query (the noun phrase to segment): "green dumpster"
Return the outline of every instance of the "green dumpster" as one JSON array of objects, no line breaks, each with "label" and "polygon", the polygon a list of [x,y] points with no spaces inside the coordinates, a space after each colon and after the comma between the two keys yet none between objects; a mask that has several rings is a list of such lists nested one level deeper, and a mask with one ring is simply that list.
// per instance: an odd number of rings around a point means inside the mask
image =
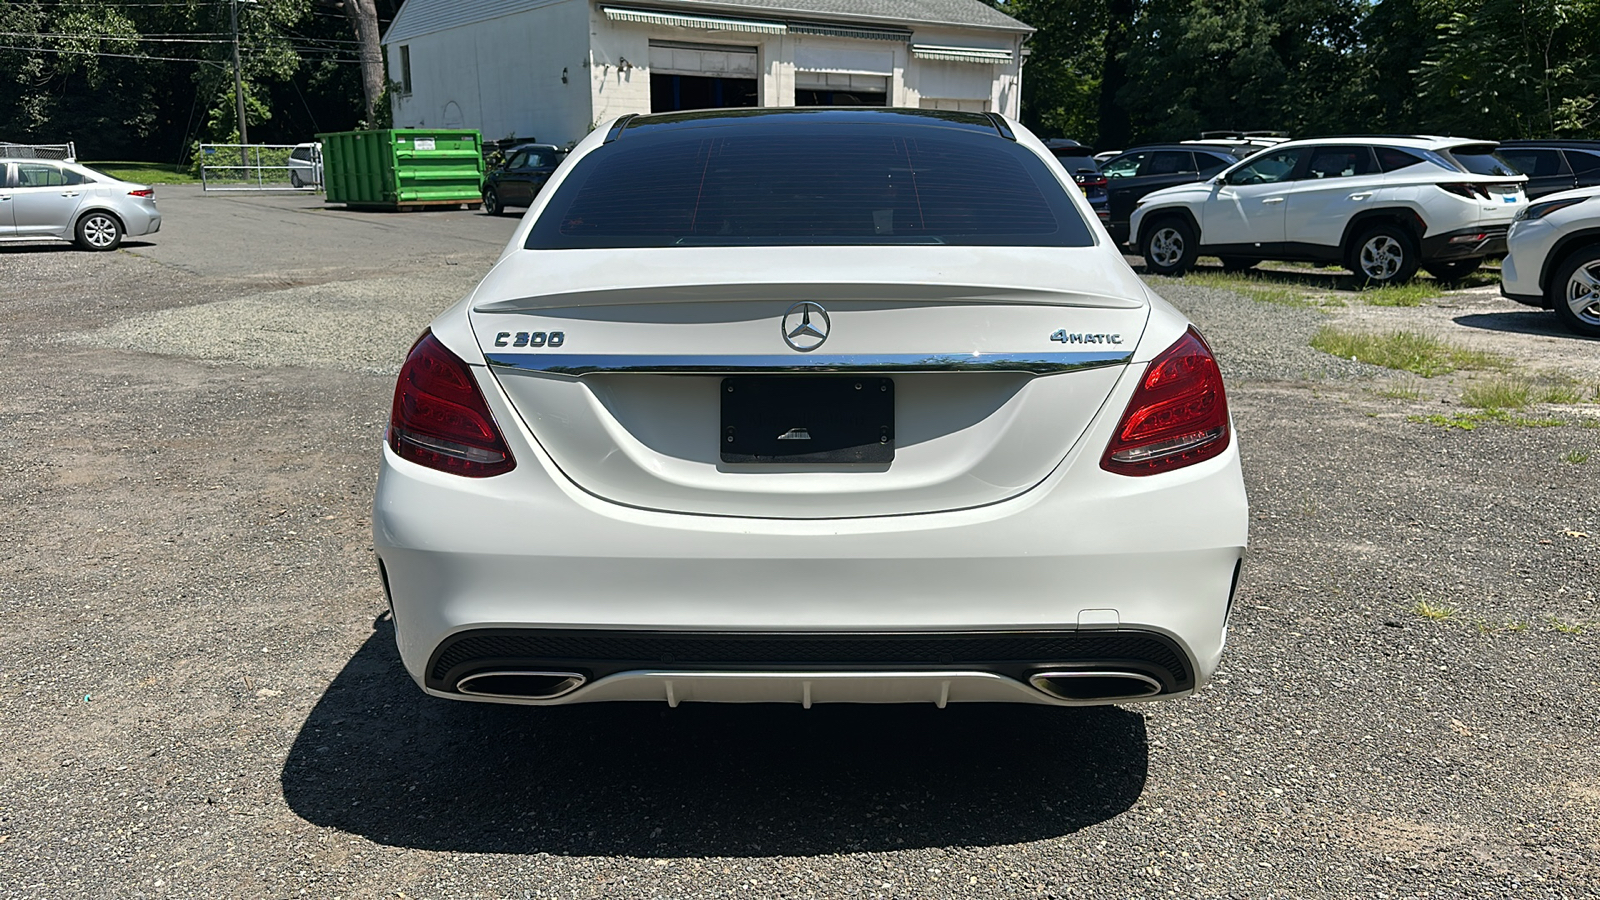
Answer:
[{"label": "green dumpster", "polygon": [[326,201],[361,208],[394,209],[429,206],[454,206],[480,202],[485,169],[480,132],[473,130],[394,129],[317,134],[322,146]]}]

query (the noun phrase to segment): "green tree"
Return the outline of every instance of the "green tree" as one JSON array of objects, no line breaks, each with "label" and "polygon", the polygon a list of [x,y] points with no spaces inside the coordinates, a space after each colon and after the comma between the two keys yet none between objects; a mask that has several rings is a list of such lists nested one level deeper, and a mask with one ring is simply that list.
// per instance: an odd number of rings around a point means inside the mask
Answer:
[{"label": "green tree", "polygon": [[1107,0],[1010,0],[998,8],[1038,29],[1029,41],[1022,82],[1022,124],[1044,137],[1070,137],[1093,145],[1098,139],[1100,77],[1103,67]]},{"label": "green tree", "polygon": [[1595,57],[1600,48],[1600,3],[1590,0],[1428,0],[1431,16],[1437,21],[1436,34],[1421,65],[1419,82],[1423,114],[1435,130],[1492,137],[1540,137],[1558,134],[1593,134],[1600,121],[1595,100],[1600,93],[1600,72]]}]

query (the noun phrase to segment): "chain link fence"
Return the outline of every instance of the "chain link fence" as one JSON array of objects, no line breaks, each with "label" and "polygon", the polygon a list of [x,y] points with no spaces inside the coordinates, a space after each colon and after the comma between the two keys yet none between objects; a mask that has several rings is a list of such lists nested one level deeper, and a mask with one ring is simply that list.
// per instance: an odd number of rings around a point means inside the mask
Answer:
[{"label": "chain link fence", "polygon": [[224,144],[200,144],[200,172],[203,191],[316,191],[322,184],[322,164],[320,145]]},{"label": "chain link fence", "polygon": [[71,142],[60,144],[26,144],[0,141],[0,157],[52,160],[70,162],[76,162],[75,144]]}]

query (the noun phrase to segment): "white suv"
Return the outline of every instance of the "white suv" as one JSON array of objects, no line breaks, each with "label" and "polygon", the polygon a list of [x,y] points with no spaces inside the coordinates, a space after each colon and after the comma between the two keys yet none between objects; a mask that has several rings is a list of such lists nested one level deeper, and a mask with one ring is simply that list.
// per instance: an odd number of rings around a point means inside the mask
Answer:
[{"label": "white suv", "polygon": [[1531,204],[1517,218],[1508,237],[1509,254],[1502,265],[1502,294],[1517,301],[1553,310],[1570,332],[1600,338],[1600,201],[1600,187],[1590,187],[1548,195]]},{"label": "white suv", "polygon": [[1181,275],[1202,254],[1219,256],[1227,270],[1245,269],[1266,258],[1342,264],[1372,284],[1407,281],[1422,266],[1439,278],[1458,279],[1475,270],[1485,256],[1504,254],[1506,234],[1514,215],[1526,206],[1525,177],[1494,154],[1496,143],[1454,138],[1418,137],[1356,137],[1288,141],[1261,151],[1204,182],[1178,186],[1147,194],[1131,217],[1131,232],[1151,273]]}]

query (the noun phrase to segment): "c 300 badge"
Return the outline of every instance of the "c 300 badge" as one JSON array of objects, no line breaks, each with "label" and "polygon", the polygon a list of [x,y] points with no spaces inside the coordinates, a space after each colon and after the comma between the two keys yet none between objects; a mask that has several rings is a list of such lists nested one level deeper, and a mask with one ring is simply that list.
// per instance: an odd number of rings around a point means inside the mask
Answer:
[{"label": "c 300 badge", "polygon": [[563,331],[554,331],[550,332],[499,332],[493,344],[497,347],[532,348],[548,347],[557,348],[564,344],[565,336]]}]

